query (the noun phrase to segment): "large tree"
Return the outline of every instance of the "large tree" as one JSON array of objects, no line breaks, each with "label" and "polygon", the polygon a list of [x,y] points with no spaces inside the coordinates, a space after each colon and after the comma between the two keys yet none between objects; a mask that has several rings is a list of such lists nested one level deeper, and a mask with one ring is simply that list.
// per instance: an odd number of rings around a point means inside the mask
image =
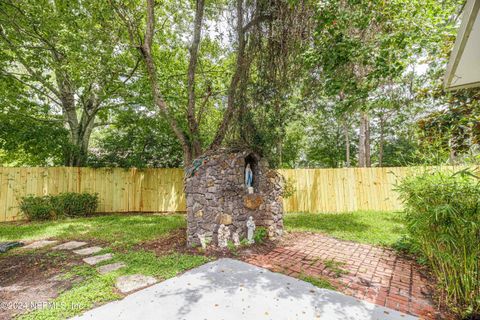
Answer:
[{"label": "large tree", "polygon": [[[230,76],[225,94],[218,96],[217,103],[218,107],[222,112],[221,118],[215,123],[213,135],[207,140],[203,138],[201,121],[206,103],[212,94],[212,89],[205,85],[205,74],[199,82],[197,74],[199,64],[202,60],[202,31],[205,27],[205,17],[206,5],[204,0],[195,1],[194,18],[191,24],[193,32],[190,37],[188,64],[186,72],[187,83],[186,87],[187,97],[184,107],[179,110],[164,95],[165,88],[159,80],[166,72],[160,68],[158,62],[166,52],[160,34],[164,32],[159,22],[169,19],[155,13],[164,11],[162,5],[155,4],[154,0],[148,0],[140,5],[136,2],[111,2],[118,15],[125,25],[128,32],[130,42],[137,51],[138,56],[143,60],[145,73],[149,81],[153,101],[169,124],[182,146],[185,160],[187,164],[206,151],[217,148],[222,145],[234,119],[239,120],[238,115],[245,110],[247,84],[251,81],[253,61],[261,51],[260,47],[255,48],[254,44],[259,43],[258,38],[267,38],[273,34],[263,27],[274,22],[278,24],[285,20],[285,12],[280,9],[289,6],[293,13],[296,6],[285,1],[262,2],[239,0],[225,3],[219,2],[214,6],[210,7],[210,12],[219,10],[232,18],[224,22],[223,28],[230,32],[234,41],[224,49],[224,56],[228,56],[231,62],[224,64],[227,69],[225,73]],[[201,81],[202,94],[196,94]],[[290,36],[284,33],[283,37]],[[137,9],[143,8],[143,12]],[[213,130],[211,126],[207,130]]]},{"label": "large tree", "polygon": [[110,109],[122,103],[119,93],[131,78],[138,64],[126,53],[121,41],[121,29],[114,13],[109,6],[102,1],[87,0],[81,1],[62,0],[58,1],[38,0],[17,1],[5,0],[0,3],[0,21],[1,69],[2,81],[14,81],[14,85],[29,87],[24,92],[23,99],[11,99],[1,106],[4,110],[28,117],[32,117],[24,103],[34,104],[46,110],[44,120],[61,123],[69,132],[68,145],[64,146],[64,164],[70,166],[82,166],[86,161],[91,134],[95,127],[102,124],[101,115],[106,115]]}]

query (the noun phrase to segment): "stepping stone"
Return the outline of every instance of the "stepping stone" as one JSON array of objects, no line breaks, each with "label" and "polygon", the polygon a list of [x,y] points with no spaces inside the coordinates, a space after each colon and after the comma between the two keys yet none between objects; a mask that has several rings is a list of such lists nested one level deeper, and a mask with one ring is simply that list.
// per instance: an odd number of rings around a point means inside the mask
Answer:
[{"label": "stepping stone", "polygon": [[135,274],[133,275],[128,275],[119,277],[116,282],[116,286],[119,291],[123,293],[127,293],[136,290],[155,284],[157,282],[156,278],[139,274]]},{"label": "stepping stone", "polygon": [[24,246],[23,245],[23,243],[19,242],[3,242],[1,243],[0,244],[0,253],[4,253],[16,247]]},{"label": "stepping stone", "polygon": [[100,274],[104,274],[115,271],[126,266],[123,262],[116,262],[118,263],[114,263],[98,267],[97,270]]},{"label": "stepping stone", "polygon": [[84,262],[90,265],[94,265],[99,263],[110,259],[113,258],[113,254],[109,253],[106,253],[108,254],[94,256],[86,258],[83,259]]},{"label": "stepping stone", "polygon": [[15,292],[24,291],[24,290],[29,288],[28,286],[24,286],[16,284],[14,284],[9,286],[3,287],[0,286],[0,293],[1,291],[8,292]]},{"label": "stepping stone", "polygon": [[40,240],[32,243],[23,247],[25,249],[37,249],[41,248],[58,243],[58,241],[52,240]]},{"label": "stepping stone", "polygon": [[89,255],[97,253],[103,249],[102,247],[94,246],[95,247],[90,247],[73,251],[75,253],[81,255]]},{"label": "stepping stone", "polygon": [[53,249],[58,250],[71,250],[76,249],[80,247],[84,246],[88,243],[85,242],[72,241],[62,244],[58,245],[54,247],[53,248]]}]

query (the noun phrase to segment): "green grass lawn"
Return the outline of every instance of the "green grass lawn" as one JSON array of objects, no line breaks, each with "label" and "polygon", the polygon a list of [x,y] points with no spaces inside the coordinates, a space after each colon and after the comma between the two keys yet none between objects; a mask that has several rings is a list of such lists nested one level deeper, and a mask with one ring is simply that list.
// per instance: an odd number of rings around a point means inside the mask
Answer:
[{"label": "green grass lawn", "polygon": [[[19,319],[63,319],[71,317],[100,304],[121,298],[114,286],[116,278],[122,275],[138,274],[151,275],[160,280],[168,279],[180,273],[210,261],[212,259],[199,255],[172,253],[158,256],[153,252],[140,249],[135,245],[145,241],[156,239],[166,235],[170,232],[186,226],[185,215],[179,214],[161,216],[153,215],[114,215],[43,222],[32,222],[6,223],[0,224],[0,241],[52,239],[98,241],[105,242],[104,249],[101,253],[110,252],[114,253],[114,258],[99,264],[98,266],[121,261],[127,266],[112,273],[101,275],[93,267],[86,264],[63,270],[66,279],[71,278],[81,277],[81,281],[73,284],[72,288],[62,293],[50,303],[56,307],[38,310],[22,315]],[[30,254],[19,249],[14,249],[0,259],[9,255]],[[62,254],[63,259],[68,259],[68,254]],[[48,249],[41,249],[48,253]]]},{"label": "green grass lawn", "polygon": [[[186,226],[185,216],[181,214],[174,214],[165,216],[145,215],[120,215],[98,216],[87,218],[71,219],[48,222],[16,223],[0,223],[0,241],[29,240],[52,238],[63,240],[73,239],[78,240],[99,240],[107,242],[113,247],[134,245],[140,242],[154,239],[166,234],[171,231]],[[374,244],[390,245],[396,242],[404,232],[403,217],[402,212],[380,212],[365,211],[349,213],[291,213],[285,215],[285,226],[288,231],[306,231],[324,233],[342,239]]]},{"label": "green grass lawn", "polygon": [[307,231],[327,234],[336,238],[371,244],[392,246],[404,233],[403,214],[400,212],[382,212],[362,211],[364,212],[342,213],[320,213],[316,214],[306,213],[296,213],[286,214],[284,220],[286,229],[290,231]]},{"label": "green grass lawn", "polygon": [[62,240],[99,240],[107,242],[113,247],[134,245],[140,242],[154,239],[166,234],[175,229],[186,226],[185,216],[181,214],[173,214],[164,216],[148,215],[113,215],[43,222],[19,223],[0,223],[0,241],[27,240],[34,240],[50,238],[54,238]]}]

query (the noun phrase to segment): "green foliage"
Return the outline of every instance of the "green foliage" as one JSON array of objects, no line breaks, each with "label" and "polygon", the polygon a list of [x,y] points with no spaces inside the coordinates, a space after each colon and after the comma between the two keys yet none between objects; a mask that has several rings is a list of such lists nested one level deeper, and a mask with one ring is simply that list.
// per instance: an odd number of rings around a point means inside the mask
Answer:
[{"label": "green foliage", "polygon": [[389,246],[397,242],[404,233],[403,214],[398,212],[385,212],[366,211],[362,212],[338,213],[287,213],[284,218],[285,229],[293,231],[307,231],[327,234],[340,239],[372,244]]},{"label": "green foliage", "polygon": [[455,173],[449,172],[431,172],[427,170],[422,174],[406,178],[398,187],[401,197],[405,204],[407,229],[415,251],[420,253],[432,269],[438,281],[439,286],[443,290],[442,301],[455,312],[463,317],[470,316],[474,317],[480,314],[480,200],[480,184],[477,178],[469,171],[465,170]]},{"label": "green foliage", "polygon": [[237,255],[237,245],[236,247],[232,240],[228,240],[227,243],[227,247],[230,252],[234,255]]},{"label": "green foliage", "polygon": [[114,261],[120,261],[125,262],[126,266],[121,272],[127,274],[143,274],[158,277],[161,279],[167,279],[177,275],[180,272],[194,268],[210,261],[210,259],[202,255],[192,255],[175,253],[159,257],[152,252],[141,250],[138,250],[125,253],[116,253],[115,256]]},{"label": "green foliage", "polygon": [[[19,119],[23,122],[35,123],[38,133],[30,128],[30,134],[35,133],[36,137],[29,143],[28,131],[9,129],[4,138],[7,146],[16,146],[34,160],[39,161],[58,160],[60,149],[63,162],[69,165],[83,165],[91,132],[99,122],[105,122],[111,110],[125,103],[126,89],[136,64],[124,42],[124,33],[114,11],[109,3],[94,1],[61,1],[29,0],[20,2],[4,0],[0,14],[2,25],[0,37],[1,49],[0,59],[1,73],[0,81],[1,111],[6,112],[11,119]],[[30,146],[36,141],[46,142],[44,146]],[[36,149],[44,152],[35,156]],[[55,137],[55,132],[62,133]],[[45,151],[51,151],[50,156]]]},{"label": "green foliage", "polygon": [[304,281],[307,282],[308,282],[317,287],[332,290],[336,290],[336,288],[326,279],[319,277],[315,276],[312,276],[301,274],[299,275],[299,279]]},{"label": "green foliage", "polygon": [[[66,146],[68,146],[68,133],[61,123],[48,120],[48,115],[33,104],[24,103],[25,110],[19,111],[15,111],[6,107],[8,103],[5,98],[0,95],[0,150],[3,150],[3,155],[0,153],[0,164],[11,166],[20,166],[24,165],[41,166],[58,165],[63,163],[63,158]],[[28,112],[30,117],[22,116],[21,112]]]},{"label": "green foliage", "polygon": [[335,277],[337,277],[337,278],[348,273],[349,272],[341,268],[341,267],[345,266],[345,263],[338,261],[337,261],[333,259],[329,259],[331,260],[327,260],[323,261],[324,264],[326,268],[330,271],[334,273]]},{"label": "green foliage", "polygon": [[[323,99],[318,99],[311,103],[316,103],[316,108],[312,111],[312,115],[306,120],[310,124],[310,128],[306,133],[306,163],[307,167],[320,167],[335,168],[344,166],[346,161],[345,156],[346,148],[346,144],[344,140],[345,130],[343,123],[344,114],[340,111],[341,105],[328,106],[329,103]],[[349,144],[351,154],[353,155],[357,149],[352,138]],[[353,138],[354,134],[347,129],[348,134]],[[351,165],[355,163],[351,161]]]},{"label": "green foliage", "polygon": [[255,243],[261,244],[267,239],[268,235],[267,229],[264,227],[257,227],[254,233],[254,239]]},{"label": "green foliage", "polygon": [[45,220],[54,219],[55,217],[52,205],[50,196],[34,196],[30,195],[22,198],[19,205],[22,212],[28,220]]},{"label": "green foliage", "polygon": [[70,192],[66,193],[62,193],[56,196],[51,196],[50,198],[54,212],[55,212],[57,217],[77,217],[88,216],[94,213],[98,206],[99,201],[98,194],[82,193],[77,193]]},{"label": "green foliage", "polygon": [[459,93],[453,98],[449,108],[438,112],[434,112],[423,118],[418,123],[418,138],[423,147],[436,155],[434,159],[439,163],[447,163],[456,164],[468,161],[470,165],[480,160],[478,147],[480,144],[480,110],[478,100],[472,99],[471,96],[475,95],[478,91],[474,89],[469,92]]},{"label": "green foliage", "polygon": [[[454,41],[459,10],[465,0],[328,1],[320,2],[283,0],[272,2],[246,2],[247,11],[271,17],[249,29],[245,60],[250,66],[237,91],[231,132],[226,137],[231,140],[241,139],[261,151],[273,167],[338,167],[357,164],[359,112],[369,113],[373,165],[393,166],[423,163],[445,163],[450,157],[461,162],[477,143],[478,127],[478,89],[447,93],[442,91],[441,84],[446,62]],[[0,58],[0,164],[9,166],[30,165],[75,165],[127,167],[174,167],[183,165],[183,151],[168,122],[154,105],[148,81],[137,48],[130,45],[125,25],[115,12],[114,7],[125,9],[133,24],[142,29],[145,22],[145,3],[138,1],[86,1],[5,0],[0,15],[2,23]],[[162,23],[153,43],[153,57],[157,66],[159,87],[171,115],[190,141],[198,138],[203,150],[210,144],[223,117],[235,59],[235,45],[224,31],[224,16],[235,16],[233,3],[223,1],[206,4],[195,81],[195,116],[198,120],[198,136],[190,131],[186,113],[189,51],[186,39],[191,39],[194,5],[188,2],[163,1],[155,6],[156,19]],[[418,117],[433,111],[432,115],[419,122]],[[346,161],[347,146],[350,151],[350,161]],[[473,156],[478,162],[478,149]],[[434,110],[447,110],[440,114]]]},{"label": "green foliage", "polygon": [[178,167],[182,166],[183,160],[183,152],[180,144],[165,120],[160,117],[152,117],[142,112],[139,112],[133,108],[117,112],[115,124],[108,127],[94,136],[92,140],[93,150],[90,152],[87,164],[93,167],[135,167],[139,168],[150,167]]},{"label": "green foliage", "polygon": [[87,216],[95,212],[95,211],[98,206],[98,194],[80,193],[62,193],[55,196],[27,196],[22,198],[20,204],[20,209],[27,218],[29,220],[44,220],[68,217],[74,217]]}]

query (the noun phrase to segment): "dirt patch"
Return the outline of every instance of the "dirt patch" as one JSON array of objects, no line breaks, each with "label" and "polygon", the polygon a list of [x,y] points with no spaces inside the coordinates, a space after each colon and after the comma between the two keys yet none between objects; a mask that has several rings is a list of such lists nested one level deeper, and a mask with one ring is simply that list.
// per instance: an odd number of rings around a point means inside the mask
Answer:
[{"label": "dirt patch", "polygon": [[67,270],[76,265],[81,264],[81,258],[69,252],[59,251],[47,251],[25,252],[17,252],[0,256],[0,319],[10,319],[16,315],[38,308],[43,308],[48,307],[47,302],[53,298],[57,297],[60,293],[71,288],[72,284],[80,279],[62,279],[61,275]]},{"label": "dirt patch", "polygon": [[154,252],[159,256],[174,252],[184,252],[186,249],[186,228],[179,228],[167,234],[167,235],[154,240],[145,242],[140,244],[136,246],[136,249],[141,249]]}]

